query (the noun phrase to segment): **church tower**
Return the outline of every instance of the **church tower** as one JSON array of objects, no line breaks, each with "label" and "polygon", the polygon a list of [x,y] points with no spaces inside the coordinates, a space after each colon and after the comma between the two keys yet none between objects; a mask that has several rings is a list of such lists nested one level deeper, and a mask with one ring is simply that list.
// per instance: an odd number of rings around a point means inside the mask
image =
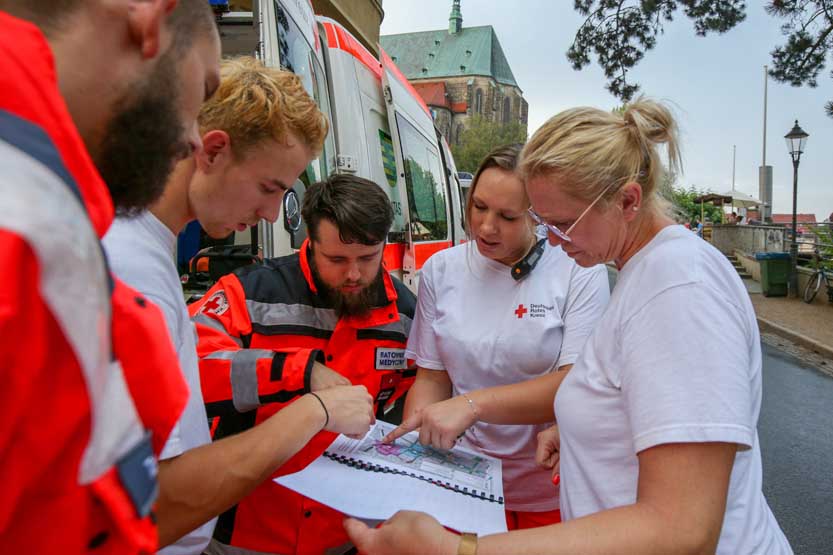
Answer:
[{"label": "church tower", "polygon": [[449,20],[449,34],[455,34],[459,33],[462,29],[462,16],[460,6],[460,0],[453,0],[453,4],[452,9]]}]

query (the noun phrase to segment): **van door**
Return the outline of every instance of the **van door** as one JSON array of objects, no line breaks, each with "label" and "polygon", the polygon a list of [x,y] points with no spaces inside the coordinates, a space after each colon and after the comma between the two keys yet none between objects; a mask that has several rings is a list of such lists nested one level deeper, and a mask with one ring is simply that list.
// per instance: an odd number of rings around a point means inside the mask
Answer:
[{"label": "van door", "polygon": [[397,168],[397,185],[400,190],[406,219],[405,231],[407,240],[403,262],[403,282],[414,290],[418,284],[418,272],[425,261],[434,253],[452,245],[449,218],[450,209],[440,150],[436,137],[436,133],[430,113],[418,95],[385,52],[379,48],[383,70],[382,81]]},{"label": "van door", "polygon": [[437,129],[436,134],[443,159],[444,171],[446,179],[446,188],[451,209],[449,216],[451,231],[451,238],[452,244],[459,244],[465,242],[465,208],[466,200],[461,191],[459,178],[455,163],[449,146],[442,134]]}]

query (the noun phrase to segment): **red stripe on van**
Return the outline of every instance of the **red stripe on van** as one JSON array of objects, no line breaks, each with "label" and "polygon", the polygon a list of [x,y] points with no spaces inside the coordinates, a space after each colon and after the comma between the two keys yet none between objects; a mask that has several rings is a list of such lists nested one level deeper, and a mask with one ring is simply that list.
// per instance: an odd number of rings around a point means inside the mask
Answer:
[{"label": "red stripe on van", "polygon": [[[340,49],[349,53],[369,69],[381,80],[382,70],[380,62],[351,34],[345,29],[339,25],[327,22],[323,24],[327,30],[327,35],[329,46]],[[337,37],[336,41],[331,40],[330,34],[332,29],[333,34]]]},{"label": "red stripe on van", "polygon": [[449,241],[445,242],[417,243],[414,244],[416,269],[421,269],[427,259],[434,254],[444,249],[452,247],[452,242]]},{"label": "red stripe on van", "polygon": [[329,48],[337,49],[338,47],[334,26],[330,23],[323,23]]},{"label": "red stripe on van", "polygon": [[400,270],[403,266],[403,259],[406,247],[404,243],[390,243],[385,246],[383,258],[385,268],[389,271]]}]

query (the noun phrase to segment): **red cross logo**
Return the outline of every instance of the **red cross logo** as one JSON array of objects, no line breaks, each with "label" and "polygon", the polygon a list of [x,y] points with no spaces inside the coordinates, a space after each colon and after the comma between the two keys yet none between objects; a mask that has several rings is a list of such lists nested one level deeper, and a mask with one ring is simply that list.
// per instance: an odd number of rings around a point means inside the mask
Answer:
[{"label": "red cross logo", "polygon": [[228,310],[229,306],[225,295],[223,291],[218,291],[211,296],[203,305],[200,312],[207,313],[212,313],[219,316]]},{"label": "red cross logo", "polygon": [[513,312],[517,315],[518,319],[522,319],[523,317],[528,311],[524,306],[523,304],[520,304],[516,310]]}]

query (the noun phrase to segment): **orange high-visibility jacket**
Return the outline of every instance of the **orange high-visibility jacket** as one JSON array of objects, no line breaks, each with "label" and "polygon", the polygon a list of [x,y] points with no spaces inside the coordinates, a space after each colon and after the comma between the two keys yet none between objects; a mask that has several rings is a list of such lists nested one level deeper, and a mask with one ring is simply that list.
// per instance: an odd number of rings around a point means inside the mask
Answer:
[{"label": "orange high-visibility jacket", "polygon": [[4,282],[0,292],[0,412],[0,475],[4,478],[0,501],[0,550],[4,553],[71,554],[135,554],[156,552],[157,534],[149,512],[157,489],[155,460],[186,402],[188,393],[160,311],[133,290],[110,276],[99,240],[113,220],[113,205],[106,186],[97,172],[72,121],[57,86],[54,62],[47,42],[35,26],[0,11],[0,203],[0,265]]},{"label": "orange high-visibility jacket", "polygon": [[[198,331],[201,384],[209,418],[216,417],[215,440],[255,426],[310,389],[310,371],[316,359],[350,379],[352,383],[365,385],[379,407],[400,397],[413,383],[415,371],[407,369],[404,352],[415,306],[415,296],[402,284],[383,271],[384,289],[368,317],[339,317],[318,293],[308,264],[307,242],[298,254],[270,260],[223,277],[200,301],[189,307]],[[317,553],[348,542],[342,526],[343,515],[274,483],[270,478],[236,506],[219,517],[213,538],[241,549],[270,553]],[[272,477],[299,471],[324,452],[336,435],[322,431]]]}]

